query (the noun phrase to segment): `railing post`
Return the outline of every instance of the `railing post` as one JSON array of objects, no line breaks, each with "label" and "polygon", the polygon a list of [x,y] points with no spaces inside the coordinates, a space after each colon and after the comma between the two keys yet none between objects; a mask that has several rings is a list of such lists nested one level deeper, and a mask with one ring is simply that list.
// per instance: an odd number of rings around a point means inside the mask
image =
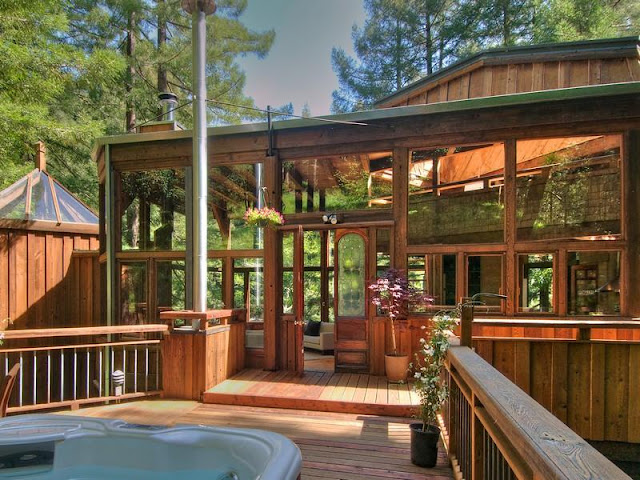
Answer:
[{"label": "railing post", "polygon": [[483,470],[484,462],[483,426],[476,413],[476,407],[481,406],[475,394],[472,394],[472,401],[471,410],[472,414],[471,423],[471,479],[468,480],[484,480]]},{"label": "railing post", "polygon": [[460,335],[460,342],[461,346],[472,348],[472,335],[473,313],[473,305],[470,303],[462,303],[461,308]]}]

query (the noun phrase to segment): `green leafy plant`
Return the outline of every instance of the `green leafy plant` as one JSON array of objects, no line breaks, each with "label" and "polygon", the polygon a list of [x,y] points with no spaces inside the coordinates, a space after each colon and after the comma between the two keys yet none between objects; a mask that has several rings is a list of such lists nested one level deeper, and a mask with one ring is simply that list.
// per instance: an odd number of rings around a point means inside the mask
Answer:
[{"label": "green leafy plant", "polygon": [[421,348],[415,355],[415,362],[410,365],[410,369],[415,369],[413,387],[421,400],[417,417],[422,420],[423,426],[422,430],[427,431],[429,427],[437,424],[437,414],[443,403],[448,398],[449,390],[442,377],[442,373],[447,351],[450,345],[449,339],[453,329],[457,324],[460,317],[459,307],[455,309],[437,312],[432,319],[428,338],[420,338]]}]

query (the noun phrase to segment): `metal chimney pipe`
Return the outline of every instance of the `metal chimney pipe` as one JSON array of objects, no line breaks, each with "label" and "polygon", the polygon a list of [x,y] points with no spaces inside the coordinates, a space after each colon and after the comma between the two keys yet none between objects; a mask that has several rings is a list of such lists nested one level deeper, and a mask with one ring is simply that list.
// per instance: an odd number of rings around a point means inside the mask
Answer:
[{"label": "metal chimney pipe", "polygon": [[207,307],[207,191],[208,183],[207,152],[206,77],[205,73],[206,61],[206,15],[214,13],[216,8],[215,0],[182,0],[183,9],[192,15],[193,76],[193,115],[194,119],[193,134],[193,162],[192,175],[193,197],[193,228],[191,233],[193,256],[192,272],[193,284],[193,310],[201,312],[205,311]]},{"label": "metal chimney pipe", "polygon": [[162,109],[162,116],[161,120],[166,121],[173,121],[175,118],[175,113],[174,111],[178,103],[176,95],[172,93],[168,92],[163,92],[158,95],[158,99]]}]

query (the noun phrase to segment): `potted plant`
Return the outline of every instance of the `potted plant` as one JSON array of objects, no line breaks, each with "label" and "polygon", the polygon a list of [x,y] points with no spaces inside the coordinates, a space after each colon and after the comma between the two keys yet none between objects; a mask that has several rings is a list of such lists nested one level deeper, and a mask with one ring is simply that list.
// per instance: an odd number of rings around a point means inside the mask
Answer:
[{"label": "potted plant", "polygon": [[449,391],[443,380],[442,375],[446,354],[450,344],[449,339],[460,316],[459,309],[439,312],[432,317],[429,337],[420,339],[421,349],[415,354],[416,360],[410,367],[415,370],[413,387],[420,399],[419,411],[417,416],[422,422],[410,424],[411,432],[411,460],[413,464],[423,467],[435,467],[437,460],[437,446],[440,433],[440,429],[437,425],[437,415],[443,403],[448,397]]},{"label": "potted plant", "polygon": [[253,208],[253,207],[247,209],[244,215],[244,218],[247,224],[251,226],[266,227],[275,227],[284,224],[284,219],[281,213],[277,210],[271,207]]},{"label": "potted plant", "polygon": [[397,382],[406,380],[409,363],[409,356],[399,354],[397,348],[395,319],[405,317],[409,305],[420,301],[427,302],[432,302],[433,298],[410,286],[406,275],[400,269],[389,268],[368,287],[372,293],[371,302],[388,316],[390,323],[392,352],[385,355],[385,369],[388,381]]}]

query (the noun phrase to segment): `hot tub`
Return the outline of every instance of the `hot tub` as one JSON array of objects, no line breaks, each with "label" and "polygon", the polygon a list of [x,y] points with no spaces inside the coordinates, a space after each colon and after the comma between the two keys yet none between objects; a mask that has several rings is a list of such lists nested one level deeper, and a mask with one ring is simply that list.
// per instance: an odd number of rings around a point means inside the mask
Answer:
[{"label": "hot tub", "polygon": [[276,433],[258,430],[196,426],[166,427],[130,424],[120,420],[109,420],[57,415],[23,415],[0,420],[0,478],[71,480],[105,480],[109,479],[136,480],[163,480],[168,479],[193,480],[294,480],[298,478],[301,468],[301,454],[296,445],[285,437]]}]

